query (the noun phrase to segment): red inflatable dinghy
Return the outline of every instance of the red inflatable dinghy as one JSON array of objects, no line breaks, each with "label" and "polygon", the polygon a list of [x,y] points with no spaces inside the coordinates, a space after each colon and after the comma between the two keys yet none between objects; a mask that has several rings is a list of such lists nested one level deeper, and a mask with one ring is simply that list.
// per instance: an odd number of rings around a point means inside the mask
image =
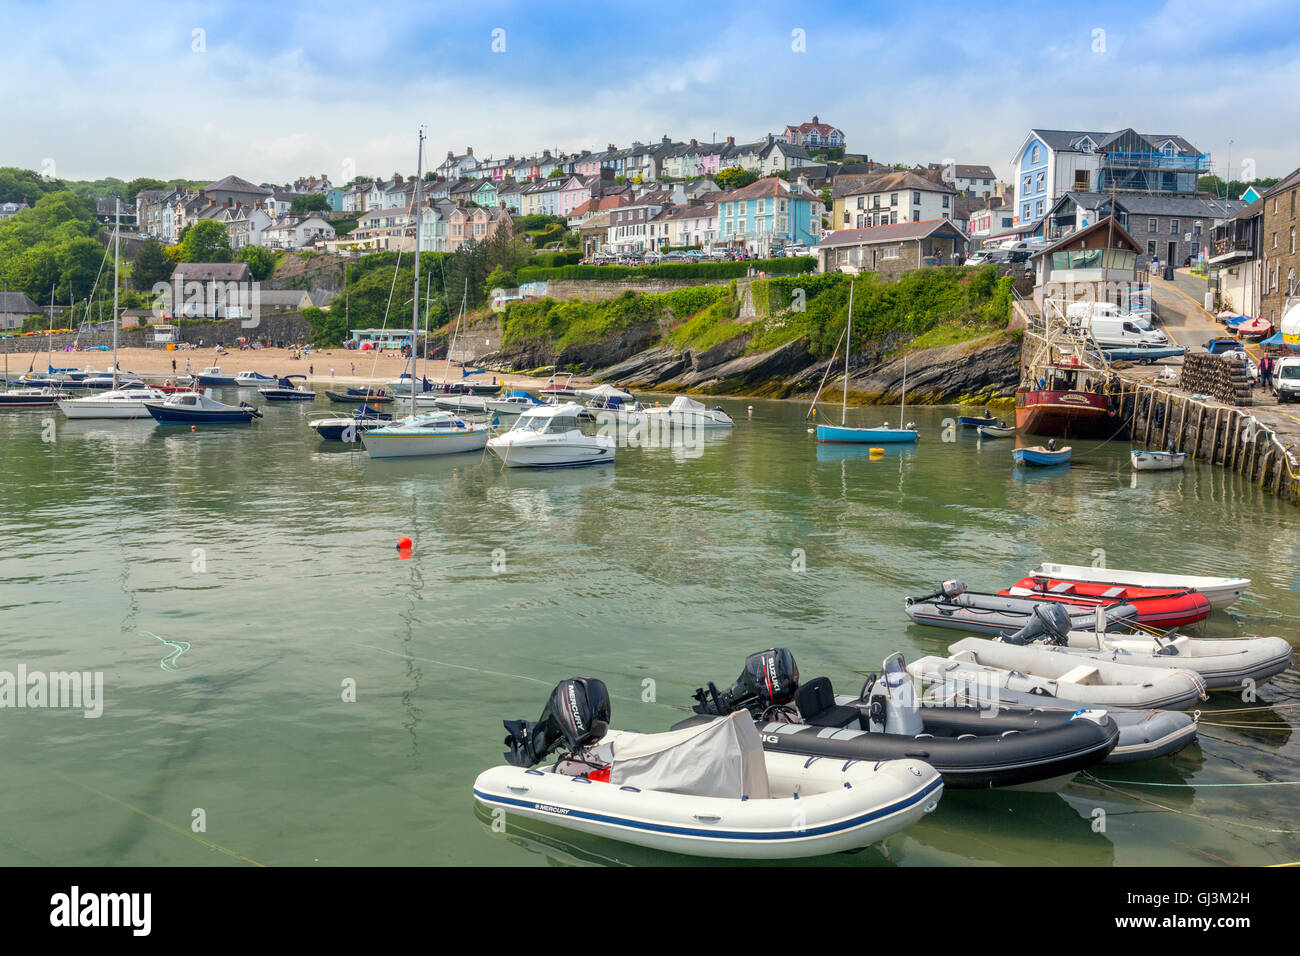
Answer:
[{"label": "red inflatable dinghy", "polygon": [[1208,617],[1211,611],[1210,601],[1202,593],[1193,590],[1149,588],[1031,576],[1024,578],[1011,587],[998,591],[999,595],[1031,598],[1064,603],[1076,606],[1108,606],[1130,604],[1138,609],[1138,622],[1152,627],[1169,628],[1195,623]]}]

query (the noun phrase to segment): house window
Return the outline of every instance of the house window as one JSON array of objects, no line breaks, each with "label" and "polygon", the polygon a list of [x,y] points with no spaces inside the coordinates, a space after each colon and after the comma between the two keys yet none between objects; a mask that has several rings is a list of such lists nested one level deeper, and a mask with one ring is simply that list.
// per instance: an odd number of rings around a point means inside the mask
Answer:
[{"label": "house window", "polygon": [[1292,255],[1296,252],[1296,232],[1295,227],[1291,227],[1290,232],[1290,246],[1289,250]]},{"label": "house window", "polygon": [[919,205],[921,201],[921,195],[919,191],[913,191],[912,196],[912,203],[915,205]]},{"label": "house window", "polygon": [[1158,221],[1154,218],[1149,218],[1148,221],[1147,231],[1153,233],[1158,231]]},{"label": "house window", "polygon": [[1040,160],[1040,148],[1036,143],[1032,149],[1032,157],[1031,162],[1037,164]]},{"label": "house window", "polygon": [[900,257],[900,247],[896,246],[892,246],[890,247],[884,247],[881,252],[881,259],[895,259]]},{"label": "house window", "polygon": [[1027,193],[1027,192],[1031,191],[1032,185],[1032,178],[1029,176],[1025,176],[1023,182],[1023,191]]},{"label": "house window", "polygon": [[850,222],[850,212],[846,209],[843,213],[843,223],[847,226]]},{"label": "house window", "polygon": [[876,194],[873,198],[873,208],[878,210],[881,206],[881,196]]},{"label": "house window", "polygon": [[898,195],[895,191],[895,193],[891,193],[890,202],[890,206],[896,206],[898,203]]},{"label": "house window", "polygon": [[1170,234],[1175,235],[1179,233],[1180,220],[1176,219],[1170,219]]},{"label": "house window", "polygon": [[1156,256],[1156,242],[1153,240],[1149,240],[1147,244],[1147,253],[1148,257],[1153,258]]},{"label": "house window", "polygon": [[950,206],[950,196],[944,195],[942,202],[942,207],[947,210]]},{"label": "house window", "polygon": [[1085,170],[1076,170],[1074,177],[1074,187],[1076,191],[1087,191],[1089,187],[1089,171]]},{"label": "house window", "polygon": [[1037,190],[1042,191],[1045,187],[1045,173],[1041,172],[1037,174],[1036,184]]},{"label": "house window", "polygon": [[1044,200],[1039,200],[1036,205],[1036,215],[1039,217],[1043,217],[1045,210],[1045,204]]},{"label": "house window", "polygon": [[1193,229],[1193,236],[1199,238],[1202,233],[1202,227],[1200,223],[1195,223]]},{"label": "house window", "polygon": [[858,197],[857,202],[857,209],[861,210],[865,208],[865,197]]},{"label": "house window", "polygon": [[915,210],[912,214],[912,222],[920,222],[920,212]]}]

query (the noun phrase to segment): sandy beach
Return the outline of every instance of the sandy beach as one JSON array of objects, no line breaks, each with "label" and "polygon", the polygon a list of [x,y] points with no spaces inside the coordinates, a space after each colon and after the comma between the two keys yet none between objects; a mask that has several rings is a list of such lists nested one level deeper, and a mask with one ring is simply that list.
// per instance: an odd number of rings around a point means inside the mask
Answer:
[{"label": "sandy beach", "polygon": [[[220,356],[211,348],[179,350],[172,352],[151,348],[119,348],[119,364],[123,370],[151,380],[185,376],[188,361],[190,371],[197,371],[216,364],[228,375],[248,370],[268,375],[306,375],[309,383],[351,385],[390,382],[405,370],[406,361],[398,352],[372,353],[342,349],[312,350],[306,359],[291,359],[289,349],[231,350]],[[67,367],[105,369],[111,362],[110,352],[55,353],[52,364]],[[544,385],[545,379],[519,375],[488,372],[472,378],[476,381],[501,383],[510,387],[534,389]],[[420,372],[432,381],[457,381],[460,377],[460,367],[455,365],[448,369],[446,360],[435,360],[419,364]],[[586,383],[586,379],[575,377],[574,384]]]}]

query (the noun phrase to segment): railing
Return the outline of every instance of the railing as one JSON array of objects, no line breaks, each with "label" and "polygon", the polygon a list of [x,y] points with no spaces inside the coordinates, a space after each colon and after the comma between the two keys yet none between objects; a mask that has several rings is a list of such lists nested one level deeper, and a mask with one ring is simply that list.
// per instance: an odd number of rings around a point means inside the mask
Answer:
[{"label": "railing", "polygon": [[1210,155],[1189,156],[1175,155],[1158,152],[1128,152],[1122,151],[1105,154],[1101,159],[1101,168],[1126,168],[1209,171],[1210,167]]}]

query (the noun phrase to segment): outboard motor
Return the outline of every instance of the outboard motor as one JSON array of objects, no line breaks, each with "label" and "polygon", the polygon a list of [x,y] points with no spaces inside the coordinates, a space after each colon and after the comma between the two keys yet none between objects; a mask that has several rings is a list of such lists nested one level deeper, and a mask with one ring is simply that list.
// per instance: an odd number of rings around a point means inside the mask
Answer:
[{"label": "outboard motor", "polygon": [[884,660],[882,676],[872,683],[867,694],[869,731],[880,732],[913,736],[924,731],[920,707],[902,654],[897,652]]},{"label": "outboard motor", "polygon": [[532,767],[562,745],[570,752],[582,749],[601,739],[607,732],[611,714],[609,694],[604,683],[596,678],[572,678],[561,681],[553,691],[537,723],[520,720],[502,722],[509,734],[503,742],[511,749],[504,756],[512,766]]},{"label": "outboard motor", "polygon": [[1000,636],[1002,641],[1009,644],[1023,645],[1035,642],[1064,646],[1068,645],[1069,632],[1071,625],[1069,615],[1061,604],[1045,602],[1033,605],[1030,621],[1020,629],[1012,634]]},{"label": "outboard motor", "polygon": [[918,603],[933,600],[941,597],[950,600],[954,600],[966,592],[967,588],[963,581],[956,579],[952,579],[943,582],[938,590],[929,594],[914,598],[910,597],[906,599],[906,605],[910,606],[914,603]]},{"label": "outboard motor", "polygon": [[697,703],[692,709],[699,714],[726,715],[742,707],[759,714],[772,706],[782,706],[792,702],[799,685],[799,672],[791,651],[784,648],[773,648],[747,656],[741,675],[731,687],[720,693],[712,681],[706,688],[697,689],[694,695]]}]

